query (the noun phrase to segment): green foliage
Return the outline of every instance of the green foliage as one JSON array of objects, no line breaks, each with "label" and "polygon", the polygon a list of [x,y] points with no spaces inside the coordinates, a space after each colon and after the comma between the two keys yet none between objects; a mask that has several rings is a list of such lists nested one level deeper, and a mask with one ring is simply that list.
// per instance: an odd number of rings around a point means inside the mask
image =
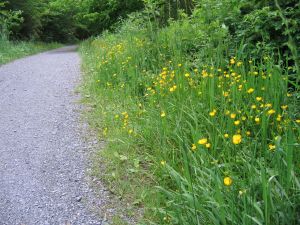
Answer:
[{"label": "green foliage", "polygon": [[6,2],[2,2],[1,4],[0,2],[0,33],[1,39],[8,39],[11,34],[12,33],[19,28],[21,23],[23,22],[23,18],[21,16],[21,11],[19,11],[5,10],[5,6]]},{"label": "green foliage", "polygon": [[246,33],[241,38],[236,34],[238,27],[245,19],[240,10],[240,1],[201,1],[203,4],[196,7],[190,18],[186,17],[176,21],[169,20],[169,25],[159,29],[159,5],[147,5],[145,12],[133,15],[125,22],[116,34],[106,33],[101,37],[85,42],[81,49],[86,72],[84,92],[93,109],[90,122],[99,129],[108,142],[102,154],[107,165],[103,177],[116,194],[146,208],[146,224],[298,224],[300,220],[299,215],[299,153],[299,93],[289,89],[288,78],[292,71],[298,74],[295,65],[289,66],[284,62],[289,60],[290,55],[275,55],[271,48],[265,48],[258,55],[255,43],[252,48],[246,48],[242,41],[249,38]]},{"label": "green foliage", "polygon": [[114,1],[110,0],[103,0],[99,1],[91,0],[82,0],[78,1],[66,0],[50,0],[46,1],[22,0],[9,0],[6,6],[6,11],[19,11],[24,21],[18,29],[11,29],[11,37],[15,39],[17,38],[26,39],[37,39],[45,41],[50,41],[73,42],[79,39],[83,39],[93,35],[97,35],[106,29],[110,29],[113,24],[128,16],[128,14],[134,11],[139,10],[143,7],[143,2],[140,0],[123,1],[119,0]]},{"label": "green foliage", "polygon": [[43,43],[19,41],[15,42],[9,41],[6,39],[1,39],[0,37],[0,65],[7,63],[11,61],[19,58],[37,53],[48,50],[60,47],[62,45],[55,43]]}]

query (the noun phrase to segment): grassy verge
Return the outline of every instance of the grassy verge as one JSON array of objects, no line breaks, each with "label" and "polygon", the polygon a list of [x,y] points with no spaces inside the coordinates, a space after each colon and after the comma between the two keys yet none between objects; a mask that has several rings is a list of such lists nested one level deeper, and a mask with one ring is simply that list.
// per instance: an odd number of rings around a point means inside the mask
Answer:
[{"label": "grassy verge", "polygon": [[62,45],[55,43],[46,43],[26,42],[12,42],[5,40],[1,40],[0,38],[0,65],[25,56],[31,55],[37,53],[55,48],[59,47]]},{"label": "grassy verge", "polygon": [[285,67],[283,63],[278,63],[268,51],[260,58],[253,59],[243,49],[231,47],[228,33],[218,24],[203,24],[187,19],[173,23],[168,27],[154,31],[153,27],[144,27],[129,20],[117,34],[105,34],[101,37],[82,43],[81,51],[85,73],[84,92],[87,101],[93,108],[89,114],[91,125],[99,129],[99,133],[107,142],[106,148],[99,153],[99,158],[106,165],[104,170],[97,173],[106,181],[111,190],[133,206],[144,207],[145,213],[141,223],[150,224],[295,224],[299,221],[300,198],[299,168],[299,134],[300,130],[299,93],[296,87],[290,88],[288,80],[290,74],[296,72],[294,67]]}]

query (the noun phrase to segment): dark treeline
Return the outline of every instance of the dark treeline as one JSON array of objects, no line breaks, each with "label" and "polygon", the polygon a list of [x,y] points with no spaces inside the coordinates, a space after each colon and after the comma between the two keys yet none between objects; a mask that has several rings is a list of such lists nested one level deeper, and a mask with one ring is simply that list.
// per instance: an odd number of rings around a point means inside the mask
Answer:
[{"label": "dark treeline", "polygon": [[80,0],[76,1],[68,0],[11,0],[2,2],[0,6],[1,12],[1,33],[5,33],[11,39],[30,39],[46,41],[71,42],[79,39],[83,39],[93,35],[97,35],[102,31],[110,28],[110,26],[131,12],[142,9],[143,5],[142,1],[133,0],[121,1],[99,0]]},{"label": "dark treeline", "polygon": [[[191,16],[201,13],[203,16],[201,17],[207,24],[216,23],[229,29],[233,42],[238,45],[241,43],[247,43],[247,46],[258,51],[262,48],[277,49],[279,48],[282,55],[290,51],[290,46],[300,46],[300,12],[298,0],[265,0],[261,1],[255,0],[224,0],[220,1],[212,0],[139,0],[80,0],[76,1],[70,0],[9,0],[0,2],[0,10],[1,34],[6,36],[13,40],[18,39],[26,40],[31,39],[45,41],[71,42],[99,34],[103,31],[116,29],[118,22],[125,18],[131,13],[137,11],[146,12],[145,5],[155,7],[155,14],[153,17],[159,26],[167,25],[170,19],[179,19],[182,15]],[[294,50],[294,54],[299,55],[298,50]]]}]

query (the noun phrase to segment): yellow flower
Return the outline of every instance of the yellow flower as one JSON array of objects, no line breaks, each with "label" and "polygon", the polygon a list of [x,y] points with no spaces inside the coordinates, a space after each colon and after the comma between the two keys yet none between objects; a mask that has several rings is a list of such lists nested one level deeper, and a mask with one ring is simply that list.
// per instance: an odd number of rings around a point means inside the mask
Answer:
[{"label": "yellow flower", "polygon": [[269,144],[269,150],[274,151],[276,147],[275,145],[271,144]]},{"label": "yellow flower", "polygon": [[208,143],[208,139],[206,138],[202,138],[204,139],[200,139],[198,142],[198,144],[202,145],[206,145]]},{"label": "yellow flower", "polygon": [[232,113],[231,112],[230,117],[231,119],[235,119],[236,118],[236,114]]},{"label": "yellow flower", "polygon": [[225,115],[229,115],[230,113],[229,109],[228,111],[227,109],[225,112]]},{"label": "yellow flower", "polygon": [[225,186],[229,186],[232,185],[233,180],[231,180],[233,179],[229,177],[225,177],[223,181],[223,182]]},{"label": "yellow flower", "polygon": [[285,110],[289,107],[287,105],[283,105],[280,107],[284,110]]},{"label": "yellow flower", "polygon": [[177,88],[177,86],[175,85],[169,89],[171,91],[169,92],[174,92]]},{"label": "yellow flower", "polygon": [[231,65],[235,64],[235,59],[233,58],[230,59],[230,64],[233,64]]},{"label": "yellow flower", "polygon": [[258,101],[261,101],[262,99],[262,97],[256,97],[257,102]]},{"label": "yellow flower", "polygon": [[280,114],[278,114],[276,119],[279,123],[281,121],[282,117]]},{"label": "yellow flower", "polygon": [[247,118],[244,116],[242,116],[242,120],[245,121]]},{"label": "yellow flower", "polygon": [[257,107],[257,106],[253,104],[252,106],[251,104],[251,109],[256,109]]},{"label": "yellow flower", "polygon": [[269,110],[268,110],[267,114],[268,112],[268,115],[271,115],[275,113],[276,111],[273,109]]},{"label": "yellow flower", "polygon": [[272,104],[270,103],[268,103],[264,106],[269,108],[272,107]]},{"label": "yellow flower", "polygon": [[166,165],[166,161],[163,160],[160,162],[162,166],[165,166]]},{"label": "yellow flower", "polygon": [[247,93],[250,94],[254,92],[254,90],[255,89],[251,88],[247,90]]},{"label": "yellow flower", "polygon": [[202,70],[202,74],[201,72],[203,78],[207,77],[208,75],[207,71],[206,70]]},{"label": "yellow flower", "polygon": [[234,136],[233,134],[232,141],[235,145],[240,144],[242,140],[242,136],[239,134],[235,134]]},{"label": "yellow flower", "polygon": [[178,64],[178,67],[182,67],[182,64]]},{"label": "yellow flower", "polygon": [[235,122],[234,120],[234,125],[238,126],[240,124],[240,120],[236,120]]},{"label": "yellow flower", "polygon": [[238,68],[239,67],[243,64],[242,63],[240,60],[237,64]]},{"label": "yellow flower", "polygon": [[241,196],[247,192],[246,190],[239,190],[239,195]]},{"label": "yellow flower", "polygon": [[214,117],[215,116],[217,111],[215,109],[208,114],[212,117]]},{"label": "yellow flower", "polygon": [[189,73],[185,73],[185,77],[190,77],[190,74]]},{"label": "yellow flower", "polygon": [[255,117],[255,122],[258,123],[260,122],[260,118],[259,117]]},{"label": "yellow flower", "polygon": [[127,132],[130,134],[134,133],[133,132],[133,130],[131,129]]},{"label": "yellow flower", "polygon": [[166,115],[166,114],[163,110],[161,113],[161,117],[165,117]]},{"label": "yellow flower", "polygon": [[300,119],[296,119],[296,123],[300,124]]},{"label": "yellow flower", "polygon": [[211,146],[210,142],[209,144],[208,142],[205,146],[206,148],[210,148]]},{"label": "yellow flower", "polygon": [[225,133],[227,134],[224,134],[224,137],[227,138],[229,137],[229,134]]},{"label": "yellow flower", "polygon": [[193,143],[191,148],[194,152],[197,148],[198,147],[194,144]]},{"label": "yellow flower", "polygon": [[246,133],[247,136],[250,136],[251,134],[250,130],[249,132],[248,130]]},{"label": "yellow flower", "polygon": [[229,95],[229,92],[225,91],[227,92],[223,92],[223,96],[226,97],[230,96]]}]

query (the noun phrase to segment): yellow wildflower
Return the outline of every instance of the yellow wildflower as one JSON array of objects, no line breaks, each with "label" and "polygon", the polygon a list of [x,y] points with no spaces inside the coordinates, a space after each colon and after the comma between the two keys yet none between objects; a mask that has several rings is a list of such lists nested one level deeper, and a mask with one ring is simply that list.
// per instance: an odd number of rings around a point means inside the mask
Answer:
[{"label": "yellow wildflower", "polygon": [[225,93],[223,90],[223,95],[224,97],[228,97],[229,96],[229,92],[226,91]]},{"label": "yellow wildflower", "polygon": [[242,63],[240,60],[237,64],[238,68],[239,67],[243,64]]},{"label": "yellow wildflower", "polygon": [[206,148],[210,148],[211,146],[210,142],[209,144],[208,142],[205,146]]},{"label": "yellow wildflower", "polygon": [[202,77],[204,78],[208,76],[208,74],[206,70],[202,70]]},{"label": "yellow wildflower", "polygon": [[262,97],[256,97],[257,102],[258,101],[261,101],[262,99]]},{"label": "yellow wildflower", "polygon": [[227,138],[229,137],[229,134],[225,133],[227,134],[224,134],[224,137]]},{"label": "yellow wildflower", "polygon": [[256,109],[257,107],[257,106],[253,104],[252,106],[251,104],[251,109]]},{"label": "yellow wildflower", "polygon": [[208,114],[212,117],[214,117],[215,116],[217,111],[215,109]]},{"label": "yellow wildflower", "polygon": [[260,122],[260,118],[259,117],[255,117],[255,122],[258,123]]},{"label": "yellow wildflower", "polygon": [[233,58],[230,59],[230,64],[233,64],[231,65],[235,64],[235,59]]},{"label": "yellow wildflower", "polygon": [[231,119],[235,119],[236,118],[236,114],[235,113],[231,113],[230,116]]},{"label": "yellow wildflower", "polygon": [[163,160],[160,162],[162,166],[165,166],[166,165],[166,161]]},{"label": "yellow wildflower", "polygon": [[254,90],[255,89],[251,88],[247,90],[247,93],[250,94],[254,92]]},{"label": "yellow wildflower", "polygon": [[234,120],[234,125],[238,126],[240,124],[240,120],[236,120],[235,122]]},{"label": "yellow wildflower", "polygon": [[177,88],[177,86],[175,85],[169,89],[171,91],[169,92],[174,92]]},{"label": "yellow wildflower", "polygon": [[283,105],[280,107],[284,110],[285,110],[289,107],[287,105]]},{"label": "yellow wildflower", "polygon": [[197,148],[198,147],[194,144],[193,143],[191,148],[194,152]]},{"label": "yellow wildflower", "polygon": [[208,139],[206,138],[202,138],[204,139],[200,139],[198,142],[198,144],[202,145],[206,145],[208,143]]},{"label": "yellow wildflower", "polygon": [[231,180],[233,179],[229,177],[225,177],[223,181],[223,182],[225,186],[229,186],[232,185],[233,180]]},{"label": "yellow wildflower", "polygon": [[165,117],[166,115],[166,114],[163,110],[161,113],[161,117]]},{"label": "yellow wildflower", "polygon": [[268,148],[269,146],[269,150],[274,151],[276,147],[275,145],[271,144],[269,144]]},{"label": "yellow wildflower", "polygon": [[268,110],[267,114],[268,112],[268,115],[271,115],[275,113],[276,111],[273,109],[269,110]]},{"label": "yellow wildflower", "polygon": [[239,134],[235,134],[234,136],[233,134],[232,141],[235,145],[240,144],[242,140],[242,136]]},{"label": "yellow wildflower", "polygon": [[276,120],[279,122],[282,120],[282,116],[279,114],[278,113]]},{"label": "yellow wildflower", "polygon": [[250,136],[251,134],[250,130],[249,132],[248,130],[246,133],[247,136]]}]

